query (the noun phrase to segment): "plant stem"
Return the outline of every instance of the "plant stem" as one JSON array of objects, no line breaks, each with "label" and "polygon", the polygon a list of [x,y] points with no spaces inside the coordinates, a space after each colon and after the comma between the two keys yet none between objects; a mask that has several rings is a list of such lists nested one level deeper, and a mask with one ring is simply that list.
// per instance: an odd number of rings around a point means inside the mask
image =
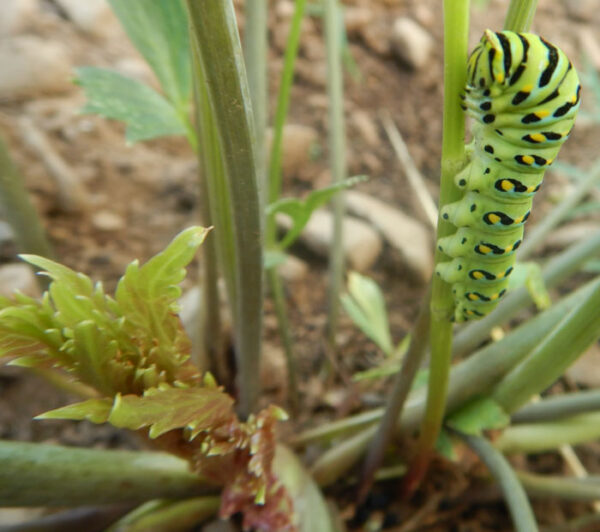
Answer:
[{"label": "plant stem", "polygon": [[[486,394],[497,381],[539,344],[540,340],[553,329],[563,316],[593,289],[596,283],[592,281],[555,304],[550,308],[511,332],[500,341],[489,344],[470,357],[452,368],[445,413],[451,413],[478,395]],[[299,435],[296,440],[304,444],[318,439],[323,440],[356,430],[362,425],[364,429],[327,451],[314,463],[313,470],[318,477],[332,483],[357,462],[376,431],[375,423],[383,414],[383,409],[378,409],[371,412],[366,412]],[[426,402],[426,390],[420,389],[410,393],[401,417],[396,426],[396,430],[405,432],[415,430],[422,419]]]},{"label": "plant stem", "polygon": [[507,460],[484,438],[453,431],[471,447],[485,464],[500,486],[510,513],[516,532],[537,532],[538,528],[533,512],[522,485]]},{"label": "plant stem", "polygon": [[565,444],[573,445],[600,438],[600,412],[595,412],[582,414],[549,422],[516,425],[507,427],[495,442],[495,446],[503,453],[537,453],[549,450],[553,450]]},{"label": "plant stem", "polygon": [[0,208],[4,216],[13,229],[19,251],[51,258],[53,254],[47,239],[39,216],[30,199],[23,180],[10,156],[4,139],[0,135]]},{"label": "plant stem", "polygon": [[511,416],[511,424],[530,423],[547,421],[551,421],[565,417],[593,411],[600,411],[600,390],[585,390],[576,392],[551,396],[534,403],[530,403],[526,405]]},{"label": "plant stem", "polygon": [[25,442],[0,441],[0,506],[68,506],[122,503],[137,503],[156,498],[181,498],[214,492],[215,488],[206,483],[202,478],[189,472],[187,462],[168,454],[133,451],[114,451],[86,449]]},{"label": "plant stem", "polygon": [[516,472],[521,483],[529,495],[533,497],[544,497],[559,498],[564,500],[585,501],[596,501],[600,499],[600,477],[587,477],[584,479],[570,478],[562,476],[552,476],[540,475],[523,472]]},{"label": "plant stem", "polygon": [[219,496],[207,496],[188,499],[181,501],[152,501],[136,509],[105,532],[118,532],[122,530],[129,532],[168,531],[173,532],[190,530],[203,521],[216,514],[219,508],[221,500]]},{"label": "plant stem", "polygon": [[[460,95],[465,85],[468,35],[469,0],[444,0],[444,100],[443,135],[439,212],[443,206],[460,198],[460,192],[454,184],[454,177],[464,164],[464,137],[465,123],[464,114],[460,106]],[[450,285],[442,281],[439,276],[434,276],[432,284],[430,332],[431,359],[426,410],[422,421],[418,446],[419,450],[407,475],[404,487],[405,493],[410,494],[417,487],[425,473],[440,429],[444,413],[451,357],[452,337],[452,325],[451,320],[454,304]],[[440,216],[438,220],[437,239],[456,232],[456,228]],[[441,251],[436,250],[435,264],[448,259]]]},{"label": "plant stem", "polygon": [[[281,182],[283,139],[283,133],[288,111],[296,57],[298,52],[301,26],[306,0],[297,0],[288,36],[276,107],[270,156],[267,188],[267,205],[279,200],[281,192]],[[278,327],[287,363],[289,397],[293,410],[298,404],[297,369],[293,347],[293,342],[288,320],[282,281],[275,267],[266,273],[278,322]],[[273,250],[276,246],[276,227],[274,218],[267,217],[265,236],[267,250]]]},{"label": "plant stem", "polygon": [[267,23],[267,0],[246,0],[245,15],[244,53],[248,78],[248,84],[253,108],[256,143],[256,165],[259,178],[259,188],[263,191],[260,196],[264,214],[265,199],[267,191],[266,158],[266,136],[268,109],[267,102],[267,61],[268,45],[267,38],[268,34]]},{"label": "plant stem", "polygon": [[528,32],[531,25],[535,14],[537,4],[537,0],[511,0],[505,21],[504,30],[508,30],[516,32]]},{"label": "plant stem", "polygon": [[258,398],[260,384],[259,369],[262,322],[263,282],[262,251],[262,216],[260,212],[257,178],[255,144],[252,110],[232,0],[187,0],[193,36],[193,46],[198,46],[198,52],[221,146],[233,218],[233,235],[236,254],[235,273],[236,297],[232,302],[233,325],[235,334],[236,359],[239,371],[238,380],[240,414],[246,418],[254,409]]},{"label": "plant stem", "polygon": [[518,259],[523,260],[531,255],[534,250],[544,242],[547,236],[561,221],[567,217],[572,210],[596,185],[600,179],[600,163],[597,163],[590,171],[585,179],[579,182],[574,190],[565,198],[528,233],[526,238],[518,251]]},{"label": "plant stem", "polygon": [[[338,0],[324,0],[324,15],[327,61],[327,85],[329,104],[329,135],[330,165],[333,184],[340,183],[346,179],[346,152],[342,63],[341,37],[342,33],[341,21]],[[332,199],[334,216],[333,227],[333,239],[329,257],[328,325],[328,341],[330,348],[334,348],[339,314],[339,299],[343,283],[344,267],[343,232],[343,219],[345,211],[345,202],[343,190]]]},{"label": "plant stem", "polygon": [[533,395],[542,391],[558,378],[570,364],[574,362],[588,347],[600,337],[600,277],[594,282],[594,287],[587,297],[578,303],[577,307],[565,316],[552,332],[547,335],[532,353],[511,369],[497,385],[493,392],[493,396],[506,411],[510,413],[514,411],[530,399]]},{"label": "plant stem", "polygon": [[382,463],[385,451],[391,440],[394,433],[415,376],[422,362],[427,346],[430,321],[429,302],[429,290],[421,308],[412,332],[410,346],[403,359],[400,371],[396,374],[392,388],[390,392],[385,412],[379,424],[379,428],[375,437],[371,442],[363,468],[357,498],[360,503],[364,500],[371,486],[377,470]]},{"label": "plant stem", "polygon": [[[508,295],[498,306],[493,313],[488,314],[485,318],[471,323],[465,327],[456,335],[454,343],[453,356],[460,357],[467,354],[479,344],[486,339],[491,329],[505,322],[514,316],[521,309],[532,302],[530,294],[524,286]],[[552,288],[580,269],[581,265],[594,256],[600,251],[600,230],[587,238],[575,243],[553,259],[549,261],[543,269],[542,274],[543,281],[547,288]]]}]

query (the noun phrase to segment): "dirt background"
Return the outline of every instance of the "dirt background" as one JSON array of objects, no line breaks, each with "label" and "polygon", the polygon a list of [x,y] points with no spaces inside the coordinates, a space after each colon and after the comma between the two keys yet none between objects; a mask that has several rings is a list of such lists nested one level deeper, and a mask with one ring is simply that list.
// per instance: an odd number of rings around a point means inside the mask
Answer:
[{"label": "dirt background", "polygon": [[[40,214],[59,261],[100,281],[110,290],[132,259],[145,260],[161,249],[182,228],[199,222],[196,159],[184,139],[165,139],[127,146],[122,124],[78,113],[85,101],[81,90],[63,74],[78,66],[91,65],[113,68],[156,86],[155,79],[110,13],[100,9],[90,21],[80,20],[59,1],[33,0],[25,3],[31,8],[1,39],[35,39],[61,51],[47,68],[56,75],[43,76],[43,66],[38,72],[41,81],[0,93],[0,126]],[[380,115],[383,110],[393,117],[432,196],[437,200],[441,138],[442,86],[442,2],[431,0],[358,0],[345,2],[349,49],[359,76],[346,75],[346,109],[349,175],[365,173],[371,177],[359,190],[384,200],[430,228],[381,127]],[[334,379],[323,379],[327,271],[325,261],[302,246],[294,250],[309,269],[286,287],[299,360],[303,410],[296,417],[302,426],[383,404],[383,383],[366,386],[349,383],[352,373],[381,363],[383,355],[343,316]],[[485,482],[485,472],[469,454],[463,454],[459,466],[438,461],[423,488],[409,506],[398,506],[393,496],[398,487],[391,483],[381,486],[352,520],[353,506],[343,485],[332,491],[351,530],[387,530],[476,531],[511,530],[510,523],[497,490]],[[293,153],[294,146],[287,146],[288,159],[299,158],[285,173],[284,194],[296,196],[328,183],[326,71],[321,18],[311,15],[304,24],[289,121],[308,127],[316,139],[307,153]],[[135,447],[135,443],[125,434],[106,427],[80,423],[32,422],[31,418],[41,412],[65,404],[69,399],[36,377],[5,367],[0,374],[0,437],[86,446]],[[581,71],[586,59],[600,69],[600,2],[540,0],[533,29],[562,48]],[[387,301],[394,338],[398,341],[412,324],[424,286],[384,252],[367,273],[381,283]],[[393,23],[399,16],[415,20],[432,40],[431,52],[423,65],[412,69],[394,48]],[[267,300],[265,357],[268,398],[286,405],[285,374],[271,306]],[[71,211],[60,195],[65,192],[50,175],[47,158],[29,145],[31,126],[48,140],[47,152],[59,154],[84,193]],[[270,15],[269,86],[272,95],[277,90],[291,1],[271,1]],[[561,152],[561,159],[586,169],[597,156],[597,125],[583,122]],[[500,0],[473,1],[470,42],[476,44],[484,28],[500,29],[508,2]],[[557,524],[591,510],[584,505],[535,503],[540,524]],[[550,172],[532,219],[540,218],[556,196],[562,196],[573,185],[563,176]],[[526,464],[538,471],[562,472],[565,466],[557,455],[544,455]],[[1,245],[1,263],[15,262],[14,245]],[[593,472],[598,465],[595,451],[585,448],[583,459]],[[594,98],[584,84],[584,109],[594,110]],[[189,289],[198,277],[195,263],[184,286]]]}]

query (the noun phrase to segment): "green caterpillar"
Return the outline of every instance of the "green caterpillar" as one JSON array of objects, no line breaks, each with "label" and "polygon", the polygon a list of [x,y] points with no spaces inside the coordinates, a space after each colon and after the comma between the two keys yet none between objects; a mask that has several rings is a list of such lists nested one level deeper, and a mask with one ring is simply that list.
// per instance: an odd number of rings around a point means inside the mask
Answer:
[{"label": "green caterpillar", "polygon": [[505,293],[515,260],[515,252],[523,239],[523,226],[529,216],[533,196],[540,186],[546,169],[555,159],[561,146],[570,133],[580,101],[580,86],[576,70],[563,52],[542,38],[533,34],[486,30],[480,42],[469,58],[466,87],[462,107],[475,121],[472,131],[474,141],[467,147],[471,162],[455,177],[455,184],[465,192],[460,201],[446,205],[440,215],[457,227],[456,234],[438,240],[438,249],[454,260],[438,264],[436,272],[443,280],[451,284],[455,302],[454,320],[459,322],[482,317],[491,312]]}]

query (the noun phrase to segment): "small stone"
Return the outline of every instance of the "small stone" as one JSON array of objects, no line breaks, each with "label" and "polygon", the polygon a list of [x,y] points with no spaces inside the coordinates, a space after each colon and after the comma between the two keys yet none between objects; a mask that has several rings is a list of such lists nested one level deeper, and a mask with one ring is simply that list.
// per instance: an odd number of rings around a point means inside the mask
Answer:
[{"label": "small stone", "polygon": [[381,56],[389,56],[392,50],[392,44],[387,20],[376,20],[361,29],[360,34],[364,42],[372,51]]},{"label": "small stone", "polygon": [[566,370],[566,376],[571,379],[577,384],[592,388],[596,388],[600,386],[600,346],[594,344],[573,364]]},{"label": "small stone", "polygon": [[359,132],[365,141],[369,146],[374,148],[380,145],[381,143],[377,126],[375,122],[367,112],[360,110],[356,110],[351,116],[351,120],[353,124]]},{"label": "small stone", "polygon": [[2,76],[0,76],[0,98],[11,98],[34,94],[65,91],[72,86],[71,81],[72,76],[70,59],[66,48],[61,43],[27,35],[23,35],[0,42],[0,65],[2,65]]},{"label": "small stone", "polygon": [[82,31],[97,36],[105,36],[110,29],[111,31],[116,20],[106,0],[55,0],[63,10],[76,27]]},{"label": "small stone", "polygon": [[28,264],[22,263],[11,263],[0,266],[0,295],[7,297],[11,297],[16,289],[17,290],[28,296],[36,298],[40,296],[41,293],[36,276],[32,268]]},{"label": "small stone", "polygon": [[[376,261],[380,255],[383,246],[382,241],[377,232],[367,224],[356,218],[347,215],[343,222],[343,247],[345,257],[350,267],[359,272],[366,272]],[[312,215],[308,223],[299,237],[309,249],[322,256],[327,256],[333,241],[333,213],[323,209],[317,209]],[[286,216],[277,216],[277,224],[285,228],[289,228],[290,222]]]},{"label": "small stone", "polygon": [[395,54],[405,63],[413,69],[419,69],[425,66],[429,61],[433,50],[434,42],[430,34],[422,27],[411,18],[401,17],[396,19],[393,25],[391,37],[392,47]]},{"label": "small stone", "polygon": [[308,272],[308,264],[304,261],[292,255],[287,254],[285,262],[278,266],[278,272],[283,279],[288,282],[295,282],[303,280],[306,276]]},{"label": "small stone", "polygon": [[110,211],[102,210],[94,214],[92,218],[92,225],[97,229],[103,231],[117,231],[123,229],[125,225],[123,218],[117,214]]},{"label": "small stone", "polygon": [[313,62],[301,59],[298,59],[296,63],[296,71],[299,78],[311,84],[317,88],[325,88],[327,80],[327,66],[325,61]]},{"label": "small stone", "polygon": [[35,19],[35,13],[37,5],[36,0],[2,0],[2,16],[0,16],[0,37],[4,37],[17,34],[25,29],[32,20]]},{"label": "small stone", "polygon": [[[311,154],[311,150],[318,142],[318,133],[313,127],[297,124],[288,124],[284,126],[283,134],[282,157],[282,171],[283,175],[290,178],[297,176],[301,169],[310,162]],[[269,131],[269,137],[267,143],[269,147],[272,140],[272,131]]]},{"label": "small stone", "polygon": [[429,279],[433,270],[433,256],[430,232],[424,225],[397,209],[371,196],[355,191],[347,191],[345,197],[348,211],[367,220],[382,234],[384,238],[398,254],[400,261],[424,281]]},{"label": "small stone", "polygon": [[287,365],[283,348],[270,342],[263,342],[260,373],[262,388],[269,391],[278,390],[287,387]]}]

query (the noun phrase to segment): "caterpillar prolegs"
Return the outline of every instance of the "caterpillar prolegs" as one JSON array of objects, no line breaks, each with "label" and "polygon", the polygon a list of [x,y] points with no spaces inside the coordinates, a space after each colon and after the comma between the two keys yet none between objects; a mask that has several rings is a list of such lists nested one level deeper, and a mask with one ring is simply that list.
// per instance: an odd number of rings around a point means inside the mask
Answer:
[{"label": "caterpillar prolegs", "polygon": [[475,121],[472,131],[473,139],[468,148],[470,162],[455,178],[456,185],[466,192],[460,201],[446,205],[441,212],[442,217],[458,227],[455,234],[438,240],[438,248],[453,259],[437,265],[436,272],[444,281],[451,283],[456,305],[454,319],[460,321],[483,317],[493,309],[504,294],[515,262],[515,252],[523,239],[523,226],[529,216],[533,196],[540,186],[546,169],[555,159],[561,146],[570,133],[580,100],[580,85],[576,71],[564,52],[535,34],[487,30],[469,58],[465,91],[462,107]]}]

